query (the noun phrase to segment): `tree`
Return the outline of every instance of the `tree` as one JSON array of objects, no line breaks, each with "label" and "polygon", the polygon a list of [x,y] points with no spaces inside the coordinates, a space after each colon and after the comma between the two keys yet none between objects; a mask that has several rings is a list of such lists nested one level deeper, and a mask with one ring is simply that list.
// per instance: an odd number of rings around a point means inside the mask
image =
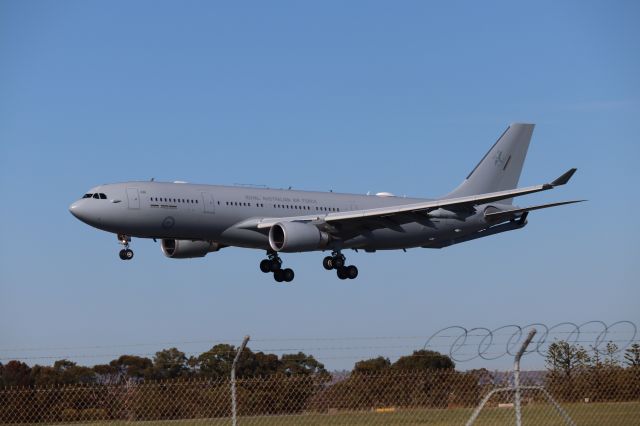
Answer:
[{"label": "tree", "polygon": [[300,352],[296,354],[283,354],[281,357],[279,371],[288,375],[310,375],[317,374],[326,375],[328,373],[323,364],[319,362],[312,356]]},{"label": "tree", "polygon": [[608,342],[605,349],[605,365],[609,367],[619,367],[620,363],[617,355],[619,351],[619,347],[613,342]]},{"label": "tree", "polygon": [[633,343],[630,347],[626,349],[624,356],[625,362],[629,367],[634,368],[640,368],[640,343]]},{"label": "tree", "polygon": [[584,376],[587,366],[590,360],[584,348],[578,345],[573,345],[565,341],[560,340],[553,343],[549,346],[545,362],[549,371],[545,379],[547,387],[555,397],[565,401],[576,401],[585,390],[579,386],[581,380],[577,380],[579,375]]},{"label": "tree", "polygon": [[34,383],[31,377],[31,368],[25,363],[16,360],[12,360],[2,367],[0,363],[0,385],[9,386],[28,386]]},{"label": "tree", "polygon": [[[236,350],[233,345],[225,344],[217,344],[210,349],[210,350],[199,355],[197,359],[198,363],[198,369],[200,374],[205,376],[217,378],[222,377],[229,377]],[[243,352],[249,349],[247,348]]]},{"label": "tree", "polygon": [[94,383],[97,377],[95,371],[91,368],[83,366],[79,366],[74,362],[64,359],[53,362],[53,367],[37,365],[33,367],[31,374],[36,385],[51,385],[66,384],[89,383]]},{"label": "tree", "polygon": [[379,357],[360,361],[356,362],[353,371],[355,373],[364,374],[368,374],[379,373],[388,369],[391,365],[390,359],[380,356]]},{"label": "tree", "polygon": [[401,357],[391,366],[394,368],[400,370],[410,370],[415,371],[424,370],[455,369],[455,363],[447,356],[434,351],[426,350],[419,350],[410,355]]},{"label": "tree", "polygon": [[166,379],[175,378],[187,375],[188,372],[187,359],[184,352],[180,351],[174,347],[169,349],[165,349],[156,353],[153,360],[153,367],[154,375],[159,378]]},{"label": "tree", "polygon": [[[118,380],[131,379],[138,379],[153,378],[153,363],[149,358],[132,355],[122,355],[118,359],[110,361],[109,366],[115,369],[118,375]],[[101,367],[101,372],[108,372],[106,368]]]},{"label": "tree", "polygon": [[546,363],[547,367],[551,372],[562,375],[567,378],[571,378],[574,373],[579,369],[583,368],[589,360],[587,353],[580,345],[572,345],[565,341],[556,341],[550,345],[547,352]]}]

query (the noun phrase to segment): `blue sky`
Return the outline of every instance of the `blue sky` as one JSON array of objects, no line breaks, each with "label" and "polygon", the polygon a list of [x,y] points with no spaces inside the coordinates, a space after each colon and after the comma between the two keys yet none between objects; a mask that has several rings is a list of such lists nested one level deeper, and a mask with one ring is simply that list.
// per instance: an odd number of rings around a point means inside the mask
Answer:
[{"label": "blue sky", "polygon": [[[122,353],[150,354],[169,345],[197,354],[219,340],[237,344],[249,333],[253,350],[301,350],[314,354],[331,368],[350,368],[355,360],[380,354],[393,358],[422,346],[429,335],[444,326],[492,327],[513,324],[630,320],[640,324],[638,192],[639,172],[640,74],[640,7],[637,2],[294,2],[165,2],[1,1],[0,12],[0,234],[0,356],[47,364],[65,356],[84,364],[107,361]],[[320,253],[289,255],[284,260],[297,271],[295,285],[278,285],[258,270],[260,251],[229,249],[192,261],[167,260],[152,241],[134,240],[135,261],[120,262],[115,237],[85,226],[68,214],[67,206],[95,184],[119,181],[154,179],[226,184],[242,183],[359,193],[386,191],[414,196],[438,196],[457,186],[511,121],[537,123],[520,185],[543,183],[574,166],[579,169],[573,181],[562,189],[519,199],[521,205],[584,197],[590,202],[533,213],[526,229],[445,249],[347,255],[361,269],[357,281],[342,282],[322,269]],[[467,363],[459,367],[509,367],[507,358],[490,365]]]}]

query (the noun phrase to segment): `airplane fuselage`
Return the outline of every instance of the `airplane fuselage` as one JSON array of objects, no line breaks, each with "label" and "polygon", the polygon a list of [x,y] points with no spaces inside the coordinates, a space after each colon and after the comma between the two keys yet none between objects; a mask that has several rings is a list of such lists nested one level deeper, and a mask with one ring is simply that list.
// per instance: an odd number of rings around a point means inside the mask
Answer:
[{"label": "airplane fuselage", "polygon": [[[75,202],[70,209],[75,216],[89,225],[105,231],[141,238],[211,240],[224,245],[269,250],[268,232],[237,226],[244,220],[266,217],[272,218],[316,215],[320,220],[329,213],[361,210],[382,207],[412,204],[428,200],[423,199],[391,196],[364,195],[246,187],[154,182],[143,182],[130,182],[98,186],[90,190],[90,194],[105,194],[107,199],[93,198],[83,198]],[[356,248],[368,250],[396,249],[435,245],[487,227],[480,210],[463,215],[442,210],[439,214],[433,211],[428,218],[409,215],[402,219],[388,219],[384,227],[366,230],[350,239],[336,242],[340,248]]]}]

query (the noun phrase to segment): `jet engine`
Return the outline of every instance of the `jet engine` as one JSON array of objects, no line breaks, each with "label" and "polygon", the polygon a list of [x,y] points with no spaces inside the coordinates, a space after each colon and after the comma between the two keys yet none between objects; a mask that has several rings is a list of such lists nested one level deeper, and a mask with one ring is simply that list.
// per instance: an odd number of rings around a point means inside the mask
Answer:
[{"label": "jet engine", "polygon": [[269,243],[272,249],[277,252],[296,252],[311,251],[325,248],[329,241],[329,235],[321,231],[315,226],[311,224],[300,222],[282,222],[274,225],[270,228],[269,235]]},{"label": "jet engine", "polygon": [[218,251],[223,246],[218,243],[212,241],[190,240],[162,239],[161,242],[161,249],[165,256],[176,259],[182,259],[200,257],[204,257],[207,253]]}]

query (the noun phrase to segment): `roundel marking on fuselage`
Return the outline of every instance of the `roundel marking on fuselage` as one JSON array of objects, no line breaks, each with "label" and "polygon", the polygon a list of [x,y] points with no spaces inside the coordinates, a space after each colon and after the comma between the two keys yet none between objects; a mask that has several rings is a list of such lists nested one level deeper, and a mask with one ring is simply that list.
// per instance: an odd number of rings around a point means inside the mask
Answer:
[{"label": "roundel marking on fuselage", "polygon": [[175,224],[175,219],[171,216],[167,216],[167,217],[163,219],[161,226],[165,229],[171,229]]}]

